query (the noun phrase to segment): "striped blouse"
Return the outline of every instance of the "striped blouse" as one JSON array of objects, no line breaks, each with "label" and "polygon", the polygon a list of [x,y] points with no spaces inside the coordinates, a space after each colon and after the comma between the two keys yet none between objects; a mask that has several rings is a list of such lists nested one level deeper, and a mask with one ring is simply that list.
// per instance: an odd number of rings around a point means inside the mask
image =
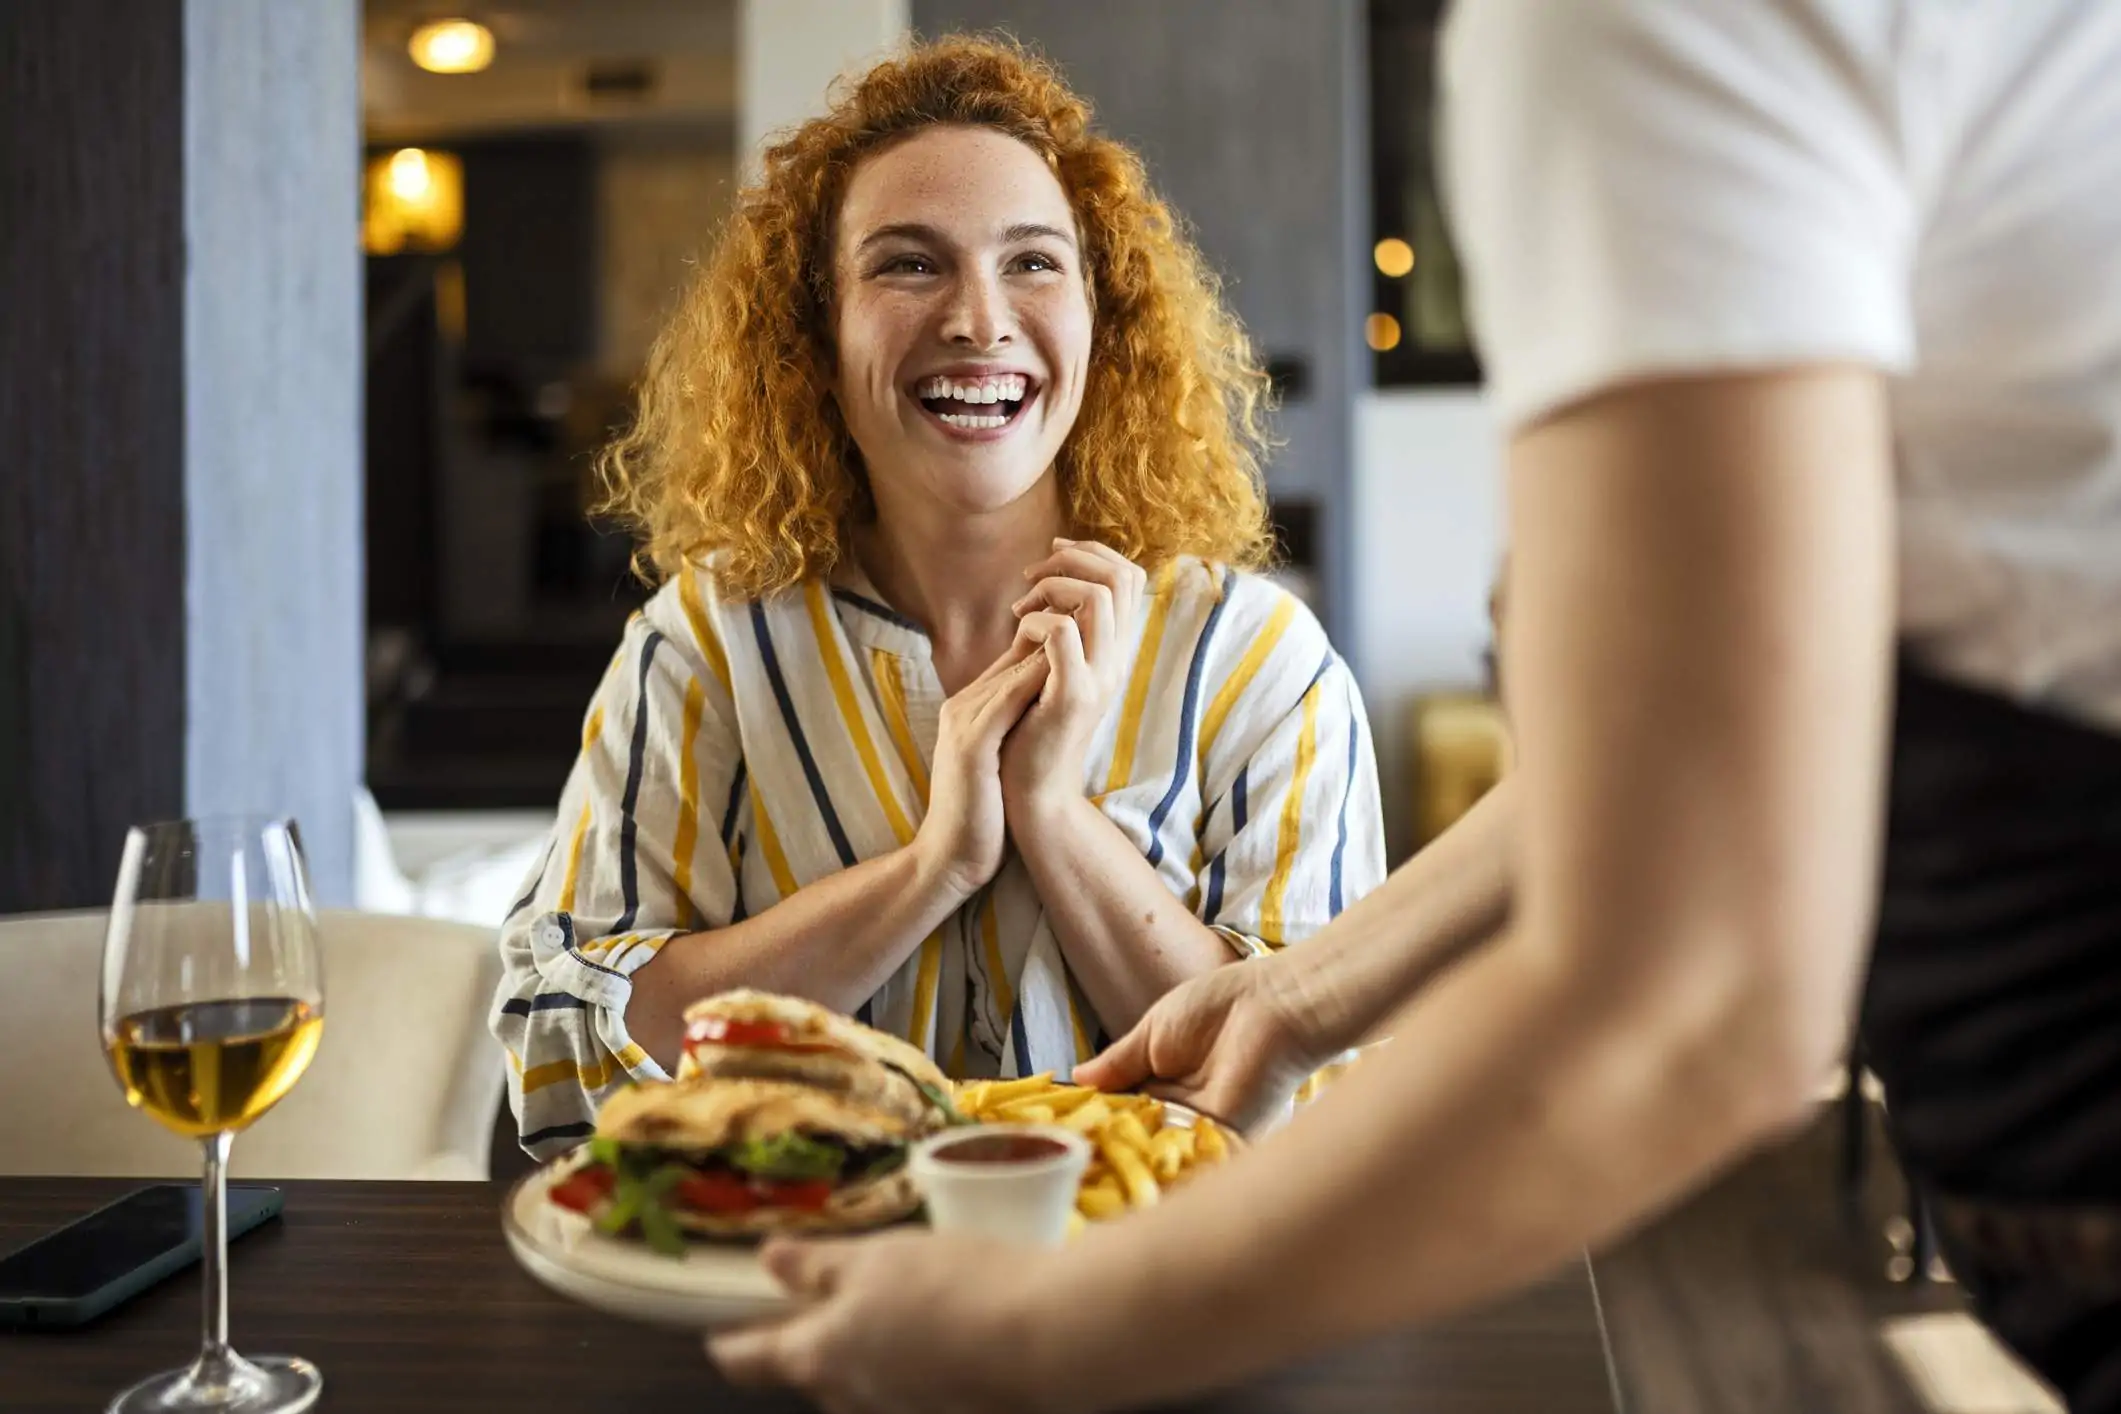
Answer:
[{"label": "striped blouse", "polygon": [[[943,695],[925,635],[851,569],[761,601],[724,601],[697,570],[675,577],[633,620],[593,700],[547,852],[500,934],[504,971],[491,1024],[511,1059],[510,1093],[525,1148],[546,1154],[587,1133],[598,1101],[615,1085],[664,1074],[625,1029],[630,974],[676,933],[727,926],[842,868],[910,843],[922,817]],[[1383,845],[1376,772],[1366,717],[1354,681],[1311,614],[1292,595],[1255,576],[1183,560],[1160,572],[1144,601],[1129,675],[1090,746],[1085,790],[1201,919],[1247,956],[1304,939],[1383,878]],[[864,1020],[909,1038],[958,1077],[1062,1072],[1103,1044],[1105,1029],[1069,972],[1024,864],[1012,854],[996,878],[927,938],[859,1012]]]}]

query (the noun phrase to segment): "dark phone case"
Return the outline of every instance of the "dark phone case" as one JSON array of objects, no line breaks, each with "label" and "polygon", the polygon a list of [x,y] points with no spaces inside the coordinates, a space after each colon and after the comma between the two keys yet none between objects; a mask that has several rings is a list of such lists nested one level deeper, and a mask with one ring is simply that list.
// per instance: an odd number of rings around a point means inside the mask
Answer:
[{"label": "dark phone case", "polygon": [[[154,1255],[91,1293],[69,1298],[0,1298],[0,1328],[29,1329],[73,1327],[86,1324],[200,1259],[204,1236],[196,1236]],[[269,1185],[229,1184],[228,1239],[232,1241],[280,1214],[284,1204],[284,1191]],[[134,1195],[127,1194],[16,1250],[59,1237],[81,1223],[125,1202]],[[257,1198],[255,1207],[239,1208],[235,1201],[239,1194]],[[0,1255],[0,1263],[15,1254]]]}]

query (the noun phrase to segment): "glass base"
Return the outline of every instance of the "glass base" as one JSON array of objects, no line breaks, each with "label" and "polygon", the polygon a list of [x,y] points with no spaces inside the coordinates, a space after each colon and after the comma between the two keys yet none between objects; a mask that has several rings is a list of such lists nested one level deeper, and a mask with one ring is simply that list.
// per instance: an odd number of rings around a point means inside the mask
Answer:
[{"label": "glass base", "polygon": [[227,1351],[216,1358],[203,1356],[189,1368],[158,1373],[127,1390],[111,1403],[106,1414],[238,1414],[290,1414],[311,1408],[322,1390],[322,1375],[314,1364],[295,1356],[264,1356],[251,1360]]}]

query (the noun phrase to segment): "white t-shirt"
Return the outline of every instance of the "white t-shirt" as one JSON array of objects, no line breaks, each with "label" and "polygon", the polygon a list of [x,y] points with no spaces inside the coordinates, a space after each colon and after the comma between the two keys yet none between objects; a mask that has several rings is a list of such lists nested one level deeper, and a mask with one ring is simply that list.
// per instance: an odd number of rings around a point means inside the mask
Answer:
[{"label": "white t-shirt", "polygon": [[1901,632],[1925,663],[1949,675],[2121,729],[2121,0],[1458,0],[1444,43],[1445,168],[1491,394],[1512,428],[1625,379],[1665,373],[1857,360],[1890,373],[1902,545]]}]

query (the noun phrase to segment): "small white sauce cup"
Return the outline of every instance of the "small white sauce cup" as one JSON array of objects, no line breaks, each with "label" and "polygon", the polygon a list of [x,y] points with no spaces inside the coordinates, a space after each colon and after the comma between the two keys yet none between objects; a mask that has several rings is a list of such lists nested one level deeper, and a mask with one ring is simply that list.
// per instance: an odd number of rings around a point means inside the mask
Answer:
[{"label": "small white sauce cup", "polygon": [[[929,1221],[936,1230],[967,1233],[1020,1244],[1056,1247],[1065,1241],[1080,1182],[1092,1154],[1089,1142],[1081,1135],[1059,1126],[1002,1124],[953,1128],[919,1141],[910,1152],[910,1171],[925,1200]],[[1038,1137],[1061,1146],[1057,1152],[1026,1159],[971,1161],[951,1159],[947,1152],[956,1145],[986,1138]]]}]

